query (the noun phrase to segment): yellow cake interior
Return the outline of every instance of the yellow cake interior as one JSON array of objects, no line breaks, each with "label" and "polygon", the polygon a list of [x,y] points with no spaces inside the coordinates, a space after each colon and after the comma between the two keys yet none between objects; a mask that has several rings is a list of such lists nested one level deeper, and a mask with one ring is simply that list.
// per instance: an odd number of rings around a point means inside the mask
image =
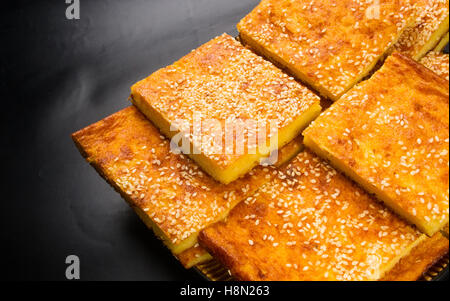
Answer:
[{"label": "yellow cake interior", "polygon": [[[438,52],[442,50],[446,45],[448,42],[449,19],[449,16],[447,16],[444,21],[440,24],[438,29],[434,32],[428,41],[422,48],[414,57],[415,60],[419,60],[423,57],[430,51],[436,48],[441,47],[442,47]],[[447,32],[447,40],[445,43],[445,35]],[[441,45],[440,41],[443,41],[444,45]]]},{"label": "yellow cake interior", "polygon": [[437,52],[441,52],[447,45],[449,42],[449,32],[447,32],[438,44],[433,51]]}]

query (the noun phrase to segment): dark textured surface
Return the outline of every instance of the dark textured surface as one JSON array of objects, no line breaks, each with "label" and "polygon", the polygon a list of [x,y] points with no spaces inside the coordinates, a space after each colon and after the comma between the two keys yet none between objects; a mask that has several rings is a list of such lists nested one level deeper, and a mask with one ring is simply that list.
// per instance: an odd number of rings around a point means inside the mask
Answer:
[{"label": "dark textured surface", "polygon": [[236,35],[235,24],[257,4],[258,0],[129,0],[125,1],[81,0],[81,20],[71,22],[65,18],[66,5],[64,0],[47,1],[18,1],[2,5],[0,20],[1,46],[0,85],[3,104],[1,134],[3,169],[6,177],[2,184],[4,193],[1,202],[1,279],[28,279],[65,280],[65,257],[73,253],[81,258],[81,280],[201,280],[195,272],[185,271],[181,266],[143,224],[113,189],[84,161],[70,138],[70,134],[127,106],[131,85],[161,67],[166,66],[213,37],[224,32]]},{"label": "dark textured surface", "polygon": [[65,280],[65,257],[73,253],[81,258],[81,280],[202,280],[195,272],[186,271],[154,237],[120,197],[82,158],[70,138],[70,134],[129,105],[128,98],[130,85],[161,67],[168,65],[199,45],[224,32],[236,35],[235,24],[257,4],[259,0],[81,0],[81,20],[70,21],[65,18],[65,0],[29,1],[20,0],[3,3],[0,12],[0,89],[2,104],[0,130],[3,168],[2,197],[0,202],[1,280]]}]

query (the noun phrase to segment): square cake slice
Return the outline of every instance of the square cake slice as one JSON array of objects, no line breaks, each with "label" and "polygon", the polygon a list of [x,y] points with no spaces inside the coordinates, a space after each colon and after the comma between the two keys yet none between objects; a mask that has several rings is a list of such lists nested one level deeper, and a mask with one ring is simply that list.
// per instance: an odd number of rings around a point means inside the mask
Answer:
[{"label": "square cake slice", "polygon": [[327,159],[336,167],[360,184],[368,191],[375,194],[395,211],[430,236],[441,230],[449,220],[449,82],[418,63],[398,53],[394,53],[386,61],[382,68],[369,79],[351,90],[317,119],[304,133],[304,144],[322,157]]},{"label": "square cake slice", "polygon": [[417,16],[416,25],[407,29],[401,37],[395,46],[395,50],[399,51],[411,57],[416,60],[419,60],[435,47],[440,42],[442,38],[449,30],[449,0],[414,0],[413,5]]},{"label": "square cake slice", "polygon": [[376,65],[395,44],[407,27],[414,25],[415,13],[408,0],[383,0],[377,1],[331,0],[299,1],[293,0],[263,0],[257,7],[238,24],[241,40],[269,59],[277,63],[288,70],[299,79],[307,83],[323,95],[335,101],[358,82],[369,74]]},{"label": "square cake slice", "polygon": [[430,52],[430,53],[420,60],[420,63],[440,76],[444,78],[448,81],[449,79],[449,54],[438,53],[434,52]]},{"label": "square cake slice", "polygon": [[154,73],[132,87],[132,101],[160,130],[176,144],[183,144],[184,153],[189,155],[200,167],[218,181],[225,184],[230,183],[248,172],[273,151],[282,147],[295,138],[321,111],[319,97],[271,64],[244,47],[229,35],[224,34],[212,40],[173,64]]},{"label": "square cake slice", "polygon": [[223,219],[234,206],[242,200],[251,195],[272,178],[277,169],[275,166],[282,164],[297,154],[302,146],[301,140],[297,137],[280,151],[277,164],[269,167],[259,166],[243,177],[228,185],[218,183],[200,170],[196,164],[182,154],[172,153],[169,141],[158,130],[136,107],[131,106],[74,134],[73,139],[82,154],[111,185],[119,192],[137,213],[149,228],[153,229],[158,236],[186,267],[190,267],[199,261],[211,258],[196,246],[198,231],[215,222]]},{"label": "square cake slice", "polygon": [[227,219],[200,232],[199,242],[239,280],[252,281],[303,281],[378,280],[426,237],[394,214],[317,156],[309,152],[301,152],[293,162],[278,172],[278,176],[259,190],[256,194],[233,209]]}]

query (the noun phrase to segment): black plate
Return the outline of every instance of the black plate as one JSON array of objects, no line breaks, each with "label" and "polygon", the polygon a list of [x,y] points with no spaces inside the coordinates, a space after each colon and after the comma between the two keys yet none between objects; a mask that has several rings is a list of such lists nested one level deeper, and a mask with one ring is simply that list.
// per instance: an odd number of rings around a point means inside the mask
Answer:
[{"label": "black plate", "polygon": [[201,280],[200,276],[191,271],[185,271],[163,246],[145,227],[120,197],[96,173],[82,158],[71,141],[70,134],[129,105],[128,98],[130,85],[159,68],[164,67],[224,31],[236,36],[235,24],[257,4],[259,0],[81,0],[81,20],[66,20],[66,1],[21,1],[5,2],[0,12],[0,27],[2,42],[0,49],[0,80],[2,101],[2,160],[6,174],[0,211],[2,272],[1,279],[27,280],[32,279],[65,280],[65,257],[75,253],[81,260],[81,280]]}]

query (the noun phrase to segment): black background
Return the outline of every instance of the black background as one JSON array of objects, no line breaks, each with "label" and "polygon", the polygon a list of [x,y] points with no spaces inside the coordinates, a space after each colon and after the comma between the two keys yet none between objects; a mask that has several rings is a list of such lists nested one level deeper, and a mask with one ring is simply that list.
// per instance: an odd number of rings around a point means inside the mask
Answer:
[{"label": "black background", "polygon": [[69,20],[65,18],[66,0],[33,1],[1,3],[0,20],[0,86],[2,106],[1,151],[3,167],[0,228],[1,280],[65,280],[65,257],[74,254],[81,258],[81,280],[202,280],[196,273],[184,270],[117,194],[83,159],[71,141],[70,134],[129,105],[128,98],[132,84],[160,68],[170,64],[193,49],[224,32],[236,36],[235,24],[260,1],[253,0],[81,0],[81,20]]},{"label": "black background", "polygon": [[257,4],[259,0],[81,0],[81,20],[67,20],[65,0],[35,1],[13,1],[1,4],[0,28],[1,44],[0,48],[1,70],[0,77],[2,109],[1,143],[3,167],[0,228],[1,234],[1,278],[19,280],[65,280],[65,257],[73,253],[81,258],[81,280],[201,280],[195,272],[185,270],[181,266],[144,225],[120,197],[83,159],[70,138],[70,134],[129,105],[128,98],[131,84],[168,65],[212,38],[225,32],[236,35],[236,23]]}]

